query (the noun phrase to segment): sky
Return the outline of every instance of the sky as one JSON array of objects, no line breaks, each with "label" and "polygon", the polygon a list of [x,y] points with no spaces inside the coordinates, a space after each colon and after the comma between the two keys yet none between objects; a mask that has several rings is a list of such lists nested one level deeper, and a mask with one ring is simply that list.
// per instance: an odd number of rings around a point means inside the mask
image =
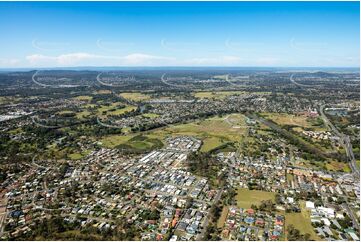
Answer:
[{"label": "sky", "polygon": [[268,67],[359,67],[360,59],[360,2],[0,2],[0,68],[41,67],[114,66],[213,66]]}]

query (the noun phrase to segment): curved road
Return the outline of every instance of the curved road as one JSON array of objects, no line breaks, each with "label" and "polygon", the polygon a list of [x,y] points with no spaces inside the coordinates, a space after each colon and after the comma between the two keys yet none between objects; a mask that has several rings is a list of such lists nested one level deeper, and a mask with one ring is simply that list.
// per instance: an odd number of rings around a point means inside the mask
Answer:
[{"label": "curved road", "polygon": [[290,81],[297,86],[302,87],[309,87],[313,88],[316,87],[320,87],[320,85],[309,85],[297,83],[293,78],[293,76],[296,74],[292,74],[290,77]]},{"label": "curved road", "polygon": [[169,86],[180,88],[189,88],[188,86],[184,85],[172,84],[168,83],[164,77],[165,77],[166,73],[164,73],[161,77],[161,81],[165,84]]},{"label": "curved road", "polygon": [[100,121],[99,117],[97,117],[97,123],[102,126],[104,127],[111,128],[117,128],[121,129],[125,127],[124,126],[120,126],[112,125],[107,124]]},{"label": "curved road", "polygon": [[[102,72],[98,74],[96,78],[97,82],[101,84],[102,85],[109,87],[124,87],[124,85],[115,85],[110,83],[106,83],[102,81],[101,82],[100,76],[104,73]],[[135,80],[133,76],[132,79],[133,80]]]},{"label": "curved road", "polygon": [[225,81],[231,85],[231,86],[244,88],[244,86],[237,84],[234,83],[229,80],[229,74],[227,74],[225,80]]}]

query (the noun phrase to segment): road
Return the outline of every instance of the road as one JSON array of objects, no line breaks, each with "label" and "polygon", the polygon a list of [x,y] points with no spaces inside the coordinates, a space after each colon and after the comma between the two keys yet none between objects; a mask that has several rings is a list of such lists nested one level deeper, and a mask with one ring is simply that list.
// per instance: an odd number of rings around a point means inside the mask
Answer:
[{"label": "road", "polygon": [[229,74],[227,74],[225,78],[225,81],[231,85],[232,86],[240,88],[238,87],[243,88],[245,87],[242,85],[236,84],[230,81],[229,78]]},{"label": "road", "polygon": [[121,129],[125,127],[124,125],[117,126],[115,125],[111,125],[104,123],[100,121],[99,117],[97,117],[97,123],[102,126],[104,127],[117,129]]},{"label": "road", "polygon": [[357,217],[355,216],[353,212],[350,208],[347,202],[345,203],[342,204],[342,205],[345,210],[347,210],[347,211],[351,218],[352,219],[354,228],[360,228]]},{"label": "road", "polygon": [[44,125],[40,123],[39,123],[34,119],[38,117],[32,116],[31,118],[33,123],[40,127],[52,129],[56,129],[66,127],[64,126],[52,126]]},{"label": "road", "polygon": [[37,71],[33,74],[32,79],[32,81],[36,84],[42,87],[52,87],[52,85],[44,84],[39,82],[35,80],[35,76],[37,75],[39,71]]},{"label": "road", "polygon": [[341,144],[344,148],[346,152],[346,154],[348,158],[350,167],[353,173],[359,181],[360,175],[359,169],[357,166],[356,161],[354,156],[350,139],[350,137],[340,132],[331,122],[324,113],[324,111],[325,105],[321,105],[320,110],[321,117],[322,117],[326,125],[340,138],[340,142]]},{"label": "road", "polygon": [[296,74],[292,74],[290,77],[290,80],[291,82],[299,87],[309,87],[313,88],[316,87],[320,87],[320,85],[309,85],[297,83],[293,78],[293,76]]},{"label": "road", "polygon": [[184,89],[190,88],[186,85],[172,84],[171,84],[167,82],[167,79],[163,78],[167,75],[166,74],[165,72],[161,77],[161,81],[166,85],[179,88],[186,88]]},{"label": "road", "polygon": [[[209,218],[210,214],[208,214],[205,219],[202,226],[203,226],[203,228],[200,234],[197,235],[196,240],[197,241],[205,240],[204,236],[206,232],[209,222]],[[218,192],[216,196],[215,197],[213,204],[217,204],[220,199],[223,192],[223,188],[221,188]]]},{"label": "road", "polygon": [[0,212],[1,210],[0,219],[0,238],[3,235],[5,227],[5,222],[7,215],[7,208],[6,210],[7,202],[7,196],[6,198],[4,194],[3,195],[2,199],[1,197]]}]

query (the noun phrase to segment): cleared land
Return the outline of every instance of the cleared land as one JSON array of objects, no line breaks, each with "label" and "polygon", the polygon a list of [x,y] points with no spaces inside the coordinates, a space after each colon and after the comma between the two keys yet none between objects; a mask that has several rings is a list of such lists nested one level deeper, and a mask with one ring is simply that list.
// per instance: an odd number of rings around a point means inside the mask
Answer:
[{"label": "cleared land", "polygon": [[76,160],[81,159],[90,153],[90,151],[83,151],[85,152],[78,153],[74,153],[68,154],[68,157],[73,160]]},{"label": "cleared land", "polygon": [[156,138],[150,136],[144,135],[131,134],[129,135],[114,135],[108,136],[102,139],[101,142],[105,147],[112,148],[117,148],[130,151],[137,152],[142,152],[149,151],[153,149],[161,148],[163,145],[162,141]]},{"label": "cleared land", "polygon": [[220,217],[217,222],[217,228],[223,228],[225,221],[226,221],[229,209],[229,207],[228,206],[224,206],[222,210],[221,216]]},{"label": "cleared land", "polygon": [[[156,136],[163,139],[168,136],[188,135],[193,136],[202,140],[203,144],[200,151],[206,152],[223,145],[228,142],[239,142],[242,135],[245,136],[247,135],[247,128],[245,128],[245,117],[241,114],[232,114],[232,123],[227,122],[226,117],[214,117],[200,121],[184,124],[170,126],[163,129],[157,130],[150,133]],[[243,128],[234,128],[235,125],[242,127]]]},{"label": "cleared land", "polygon": [[316,131],[327,131],[326,127],[323,123],[322,119],[318,118],[309,118],[303,115],[298,115],[282,113],[261,113],[262,116],[270,120],[271,120],[279,125],[284,126],[282,125],[297,126],[293,128],[294,130],[299,132],[306,129]]},{"label": "cleared land", "polygon": [[126,99],[133,101],[142,101],[149,100],[151,97],[149,95],[137,92],[133,92],[135,93],[122,93],[119,95]]},{"label": "cleared land", "polygon": [[223,92],[197,92],[193,93],[193,96],[202,99],[223,99],[228,96],[235,95],[244,94],[247,92],[241,91],[225,91]]},{"label": "cleared land", "polygon": [[78,97],[74,97],[73,99],[83,101],[88,101],[92,100],[92,97],[90,96],[76,96]]},{"label": "cleared land", "polygon": [[238,207],[243,208],[251,208],[252,205],[257,205],[257,206],[261,204],[261,201],[268,200],[272,200],[274,203],[275,199],[275,193],[271,192],[262,191],[256,190],[250,190],[245,188],[241,188],[237,190],[237,194],[236,197]]},{"label": "cleared land", "polygon": [[287,226],[291,224],[303,234],[309,233],[311,236],[310,240],[320,240],[320,239],[314,231],[312,226],[311,223],[309,211],[306,210],[304,201],[302,201],[301,204],[301,213],[286,213],[285,220],[285,226],[287,229]]},{"label": "cleared land", "polygon": [[123,108],[118,108],[119,105],[122,105],[122,103],[116,102],[117,103],[113,103],[110,105],[101,105],[97,110],[97,115],[103,117],[107,116],[108,115],[118,115],[123,114],[123,113],[132,111],[136,109],[136,107],[134,106],[129,105]]},{"label": "cleared land", "polygon": [[159,117],[159,115],[154,113],[146,113],[141,115],[145,116],[143,117],[154,118]]},{"label": "cleared land", "polygon": [[109,90],[97,90],[99,91],[95,91],[94,94],[111,94],[111,91]]},{"label": "cleared land", "polygon": [[[185,124],[173,125],[166,127],[148,131],[142,132],[142,135],[147,137],[150,139],[157,139],[164,142],[167,137],[185,135],[193,136],[202,140],[203,144],[201,148],[201,152],[206,152],[216,148],[221,147],[228,143],[239,143],[242,137],[247,138],[247,129],[245,123],[245,117],[241,114],[233,114],[225,117],[215,117],[203,120]],[[105,137],[101,140],[104,146],[112,148],[120,145],[127,144],[130,139],[138,135],[139,134],[129,134],[127,135],[112,135]],[[238,128],[234,128],[235,125],[239,126]]]}]

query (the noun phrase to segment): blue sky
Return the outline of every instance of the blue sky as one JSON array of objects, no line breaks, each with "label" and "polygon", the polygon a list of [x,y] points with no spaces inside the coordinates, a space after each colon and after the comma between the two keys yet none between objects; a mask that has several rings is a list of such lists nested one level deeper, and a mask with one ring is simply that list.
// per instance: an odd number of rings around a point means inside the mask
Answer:
[{"label": "blue sky", "polygon": [[0,2],[0,67],[56,67],[79,66],[269,66],[292,67],[359,67],[360,39],[360,9],[359,2],[105,2],[24,2]]}]

